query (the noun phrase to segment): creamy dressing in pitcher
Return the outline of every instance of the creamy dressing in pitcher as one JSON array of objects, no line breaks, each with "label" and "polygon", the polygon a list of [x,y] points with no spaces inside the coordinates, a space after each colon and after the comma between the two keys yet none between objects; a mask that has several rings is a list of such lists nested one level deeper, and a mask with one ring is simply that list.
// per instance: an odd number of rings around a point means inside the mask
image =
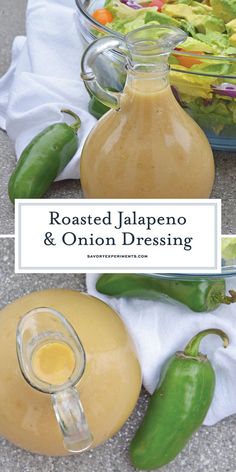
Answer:
[{"label": "creamy dressing in pitcher", "polygon": [[210,196],[214,180],[214,163],[211,148],[203,132],[199,127],[185,112],[177,102],[169,86],[163,85],[165,78],[159,79],[148,74],[130,73],[121,99],[119,111],[112,110],[103,117],[88,137],[83,150],[81,161],[81,182],[85,198],[206,198]]},{"label": "creamy dressing in pitcher", "polygon": [[73,351],[67,343],[61,342],[47,342],[34,350],[32,357],[32,368],[36,376],[41,380],[47,383],[54,385],[61,385],[67,382],[74,370],[75,366],[75,357]]},{"label": "creamy dressing in pitcher", "polygon": [[[17,357],[16,346],[16,331],[19,320],[23,315],[36,307],[49,306],[64,314],[78,334],[85,349],[86,357],[86,367],[83,377],[75,388],[78,390],[88,423],[94,438],[93,447],[105,441],[118,431],[130,415],[135,405],[139,395],[141,384],[141,372],[132,341],[128,335],[122,322],[118,316],[109,306],[97,299],[86,294],[71,290],[61,289],[53,289],[32,293],[19,299],[1,310],[0,355],[4,361],[0,365],[0,374],[1,378],[0,389],[0,434],[19,446],[36,453],[51,455],[63,455],[68,454],[63,444],[63,440],[52,406],[50,395],[37,391],[28,384],[21,373]],[[35,366],[36,372],[41,378],[45,370],[54,375],[59,363],[59,368],[67,358],[65,378],[73,368],[73,352],[71,357],[70,346],[62,343],[58,339],[58,343],[43,343],[35,349]],[[59,348],[60,357],[53,358]],[[44,365],[47,358],[48,366]]]}]

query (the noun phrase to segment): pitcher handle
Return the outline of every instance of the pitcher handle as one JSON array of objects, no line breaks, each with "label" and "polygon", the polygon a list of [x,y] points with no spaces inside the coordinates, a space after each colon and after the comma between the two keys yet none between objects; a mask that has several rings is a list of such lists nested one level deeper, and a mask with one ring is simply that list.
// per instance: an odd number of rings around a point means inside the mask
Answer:
[{"label": "pitcher handle", "polygon": [[121,51],[126,49],[126,44],[124,40],[111,36],[107,36],[99,39],[94,42],[87,48],[82,57],[81,68],[81,77],[85,83],[86,88],[94,95],[105,105],[111,108],[119,109],[119,93],[113,93],[106,90],[101,87],[97,80],[93,70],[93,66],[94,62],[98,55],[106,51],[114,49],[121,49],[120,53]]},{"label": "pitcher handle", "polygon": [[81,452],[89,448],[92,444],[93,438],[86,420],[83,408],[79,395],[76,389],[72,387],[55,393],[51,394],[51,398],[54,411],[64,439],[64,444],[67,450],[70,452],[76,453]]}]

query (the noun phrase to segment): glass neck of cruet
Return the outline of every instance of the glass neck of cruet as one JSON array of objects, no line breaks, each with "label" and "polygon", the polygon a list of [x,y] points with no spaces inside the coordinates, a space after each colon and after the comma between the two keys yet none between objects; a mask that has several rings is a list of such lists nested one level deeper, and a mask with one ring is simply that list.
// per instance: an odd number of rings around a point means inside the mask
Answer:
[{"label": "glass neck of cruet", "polygon": [[174,28],[162,26],[147,26],[133,31],[127,34],[126,38],[127,52],[127,64],[126,62],[127,75],[126,86],[150,93],[166,88],[169,83],[169,67],[168,63],[169,55],[176,45],[183,41],[185,36],[183,32]]},{"label": "glass neck of cruet", "polygon": [[169,84],[169,67],[166,62],[160,63],[155,64],[154,61],[152,64],[136,63],[132,63],[127,66],[127,76],[124,91],[132,89],[134,91],[147,94],[151,94],[162,90],[166,88]]},{"label": "glass neck of cruet", "polygon": [[104,104],[112,108],[119,109],[120,105],[120,94],[111,92],[102,88],[96,78],[93,68],[95,60],[99,54],[103,54],[109,50],[114,50],[119,54],[125,55],[126,61],[127,78],[125,87],[138,88],[141,92],[143,88],[151,93],[164,88],[168,86],[168,77],[169,71],[168,58],[174,48],[185,40],[187,36],[185,32],[177,28],[159,25],[152,25],[142,27],[127,34],[124,39],[111,36],[107,36],[96,41],[86,50],[83,56],[81,66],[81,76],[88,90],[100,100]]}]

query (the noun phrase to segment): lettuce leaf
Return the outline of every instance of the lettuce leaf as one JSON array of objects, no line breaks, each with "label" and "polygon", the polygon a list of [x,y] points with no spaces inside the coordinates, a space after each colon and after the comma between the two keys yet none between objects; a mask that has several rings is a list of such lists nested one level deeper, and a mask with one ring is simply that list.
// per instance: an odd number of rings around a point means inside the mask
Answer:
[{"label": "lettuce leaf", "polygon": [[226,29],[229,35],[230,34],[236,33],[236,18],[226,24]]},{"label": "lettuce leaf", "polygon": [[210,0],[210,5],[212,6],[214,14],[219,17],[223,19],[226,23],[235,18],[236,18],[236,0]]},{"label": "lettuce leaf", "polygon": [[200,64],[196,64],[191,67],[191,71],[198,72],[198,73],[211,74],[223,76],[221,75],[230,75],[233,71],[233,65],[229,62],[221,62],[213,60],[205,62],[203,62]]},{"label": "lettuce leaf", "polygon": [[222,258],[227,260],[228,259],[232,259],[236,258],[236,237],[222,237],[222,242],[221,246],[222,250]]},{"label": "lettuce leaf", "polygon": [[[112,14],[116,21],[128,21],[132,19],[136,19],[140,14],[141,12],[141,15],[144,15],[143,11],[147,9],[134,10],[136,9],[131,8],[125,4],[122,3],[118,0],[111,0],[106,3],[106,7]],[[109,23],[112,27],[113,22]]]},{"label": "lettuce leaf", "polygon": [[201,41],[206,44],[208,44],[211,46],[214,53],[215,54],[228,55],[224,52],[230,49],[231,53],[232,54],[236,54],[236,48],[230,46],[230,42],[228,37],[226,34],[222,34],[218,32],[214,32],[213,31],[209,32],[205,33],[207,34],[197,33],[195,35],[195,39],[197,39]]},{"label": "lettuce leaf", "polygon": [[[145,25],[145,16],[144,16],[131,20],[123,21],[118,19],[113,21],[112,24],[112,29],[115,31],[117,31],[124,34],[125,35],[130,32]],[[109,27],[111,24],[110,22]]]},{"label": "lettuce leaf", "polygon": [[[145,17],[145,23],[147,23],[155,21],[159,24],[161,24],[173,26],[178,27],[180,26],[180,22],[177,20],[164,14],[157,11],[147,11]],[[147,10],[151,10],[150,8]]]},{"label": "lettuce leaf", "polygon": [[199,33],[203,33],[205,34],[211,31],[215,32],[224,33],[226,30],[225,24],[223,20],[212,15],[204,14],[196,14],[198,15],[193,15],[190,20],[190,22],[195,28]]},{"label": "lettuce leaf", "polygon": [[[210,127],[217,135],[223,130],[225,126],[232,126],[236,124],[236,101],[231,101],[229,102],[220,98],[214,98],[211,103],[207,104],[205,101],[200,98],[195,99],[197,100],[189,101],[187,104],[188,111],[201,127],[209,129]],[[180,97],[184,102],[184,95]]]},{"label": "lettuce leaf", "polygon": [[178,4],[182,4],[191,5],[195,2],[192,0],[175,0],[175,2],[173,3]]},{"label": "lettuce leaf", "polygon": [[197,75],[193,75],[189,74],[189,69],[185,68],[180,65],[175,65],[171,67],[170,76],[170,81],[172,85],[176,86],[182,96],[183,93],[187,95],[191,98],[201,97],[204,99],[211,100],[213,96],[212,89],[212,84],[218,84],[219,80],[217,77]]},{"label": "lettuce leaf", "polygon": [[181,29],[182,29],[189,35],[194,37],[195,33],[196,33],[196,29],[195,28],[192,24],[187,21],[183,19],[180,19],[180,25]]},{"label": "lettuce leaf", "polygon": [[213,48],[208,44],[195,38],[190,37],[189,36],[183,44],[182,42],[181,49],[182,49],[189,52],[200,51],[200,52],[213,53]]}]

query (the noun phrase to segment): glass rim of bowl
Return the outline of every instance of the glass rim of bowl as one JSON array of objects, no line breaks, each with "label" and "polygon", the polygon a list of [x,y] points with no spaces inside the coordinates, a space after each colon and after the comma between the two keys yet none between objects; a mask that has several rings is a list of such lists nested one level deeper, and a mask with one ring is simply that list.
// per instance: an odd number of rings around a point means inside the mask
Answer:
[{"label": "glass rim of bowl", "polygon": [[[122,34],[109,28],[95,20],[87,11],[83,6],[81,0],[75,0],[77,7],[83,16],[88,20],[96,27],[110,35],[116,36],[122,39],[125,35]],[[200,59],[204,61],[209,60],[215,60],[225,62],[226,60],[231,63],[236,63],[236,56],[222,56],[207,54],[202,54]],[[175,50],[175,55],[190,57],[199,59],[199,54],[195,54],[194,52],[185,51],[181,51]],[[198,72],[190,72],[183,69],[184,72],[189,74],[198,75],[214,76],[219,77],[219,74],[202,74]],[[236,78],[236,75],[226,76],[228,75],[220,75],[221,78]],[[174,69],[171,65],[171,69],[177,71],[181,71],[181,69]],[[88,4],[88,0],[85,0],[85,4]],[[98,39],[94,35],[94,40]]]},{"label": "glass rim of bowl", "polygon": [[[231,63],[236,64],[236,56],[223,56],[208,54],[204,53],[199,56],[199,54],[192,52],[187,51],[175,50],[174,53],[177,56],[182,56],[200,59],[204,62],[209,60],[212,61],[218,61],[227,62]],[[217,74],[213,74],[209,73],[211,74],[201,74],[204,75],[210,75],[210,76],[214,75],[224,77],[224,75]],[[195,71],[197,72],[192,72],[192,74],[196,74],[198,75],[202,73],[200,72]],[[235,75],[233,75],[229,77],[236,77]],[[186,72],[189,73],[189,71]]]},{"label": "glass rim of bowl", "polygon": [[[197,71],[187,70],[180,67],[181,68],[175,68],[175,64],[171,64],[170,67],[171,71],[174,72],[179,72],[183,74],[186,74],[196,76],[213,77],[223,79],[228,79],[233,80],[231,79],[236,79],[236,74],[228,75],[219,74],[215,73],[206,73],[199,70],[200,71]],[[196,57],[198,56],[193,54],[189,54],[188,53],[188,57]],[[208,56],[206,55],[204,55],[204,59],[205,61],[208,60]],[[218,56],[211,56],[211,58],[218,59]],[[186,57],[187,55],[187,54],[181,54],[181,55]],[[235,65],[236,63],[236,57],[235,59]],[[176,51],[174,54],[176,55]]]},{"label": "glass rim of bowl", "polygon": [[[158,273],[152,273],[151,275],[157,278],[173,279],[180,280],[184,280],[188,281],[188,280],[212,278],[213,279],[222,278],[220,279],[225,278],[236,277],[236,266],[225,266],[224,268],[223,266],[221,273],[217,274],[204,274],[198,273],[200,274],[173,273],[175,274],[165,273],[162,274]],[[144,274],[142,275],[150,275],[146,273]]]}]

